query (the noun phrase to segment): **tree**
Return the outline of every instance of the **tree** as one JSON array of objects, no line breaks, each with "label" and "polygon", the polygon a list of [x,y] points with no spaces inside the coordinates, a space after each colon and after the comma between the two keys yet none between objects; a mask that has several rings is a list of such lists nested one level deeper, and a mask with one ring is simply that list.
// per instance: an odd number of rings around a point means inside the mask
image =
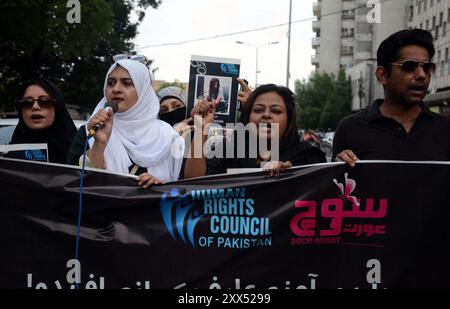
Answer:
[{"label": "tree", "polygon": [[344,70],[340,69],[337,77],[326,73],[316,73],[306,81],[296,81],[295,91],[299,117],[299,127],[305,129],[314,128],[312,129],[326,130],[330,129],[335,130],[339,121],[351,113],[351,80],[346,78]]},{"label": "tree", "polygon": [[[120,53],[134,54],[134,46],[131,41],[136,35],[138,26],[145,16],[145,10],[149,7],[158,8],[160,0],[97,0],[81,1],[81,23],[69,23],[66,17],[70,9],[66,0],[3,0],[0,3],[0,86],[0,111],[14,110],[14,99],[17,88],[27,79],[38,77],[45,77],[54,81],[60,86],[67,103],[78,105],[90,109],[97,103],[102,96],[102,92],[105,74],[112,61],[112,55]],[[138,19],[135,23],[131,22],[129,17],[132,12],[136,12]]]}]

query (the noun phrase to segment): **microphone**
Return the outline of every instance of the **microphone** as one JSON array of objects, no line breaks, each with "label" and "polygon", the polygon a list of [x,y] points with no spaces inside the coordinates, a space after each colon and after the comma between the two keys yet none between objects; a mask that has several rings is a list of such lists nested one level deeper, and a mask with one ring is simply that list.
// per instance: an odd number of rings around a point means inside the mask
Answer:
[{"label": "microphone", "polygon": [[[118,111],[118,104],[116,101],[112,101],[110,102],[106,102],[104,106],[105,111],[108,112],[111,110],[115,113]],[[93,125],[93,126],[91,130],[89,130],[88,134],[88,138],[95,136],[96,132],[104,125],[101,123]]]}]

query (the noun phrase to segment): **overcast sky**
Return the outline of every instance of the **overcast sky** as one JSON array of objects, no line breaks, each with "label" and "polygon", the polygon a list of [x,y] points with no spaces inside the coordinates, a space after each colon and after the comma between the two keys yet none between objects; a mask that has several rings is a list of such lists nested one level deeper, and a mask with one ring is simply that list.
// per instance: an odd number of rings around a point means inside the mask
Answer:
[{"label": "overcast sky", "polygon": [[[158,9],[148,9],[146,16],[139,28],[139,33],[135,41],[137,48],[153,45],[177,42],[265,27],[289,22],[289,0],[164,0]],[[259,47],[258,78],[258,84],[273,83],[282,85],[286,84],[287,49],[288,41],[287,37],[288,25],[271,29],[208,40],[171,46],[141,48],[138,52],[154,60],[153,68],[160,68],[155,74],[157,80],[177,81],[188,82],[190,55],[197,55],[241,59],[241,77],[247,78],[252,86],[255,82],[256,52],[255,47],[235,44],[235,40],[254,45],[261,45],[279,40],[279,44]],[[307,78],[313,69],[311,62],[312,49],[311,42],[313,35],[311,20],[303,22],[293,23],[291,39],[291,75],[290,86],[293,90],[294,80]],[[309,19],[313,17],[312,5],[315,0],[293,0],[292,21]]]}]

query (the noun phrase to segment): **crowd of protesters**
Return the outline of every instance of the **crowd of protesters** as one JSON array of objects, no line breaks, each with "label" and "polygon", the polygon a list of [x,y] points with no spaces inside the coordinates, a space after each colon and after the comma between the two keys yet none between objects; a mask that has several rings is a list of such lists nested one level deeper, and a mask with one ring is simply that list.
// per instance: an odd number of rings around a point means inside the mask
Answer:
[{"label": "crowd of protesters", "polygon": [[[226,173],[229,168],[262,168],[271,176],[278,176],[290,167],[327,162],[324,153],[318,148],[319,138],[312,130],[308,130],[302,138],[298,134],[295,98],[291,90],[285,87],[272,84],[262,85],[253,90],[241,79],[237,79],[243,89],[238,93],[241,114],[238,122],[251,129],[240,139],[237,130],[231,134],[231,140],[223,139],[223,145],[215,145],[219,150],[214,157],[208,157],[203,150],[208,141],[208,129],[213,123],[217,107],[221,99],[221,93],[218,81],[211,82],[214,87],[205,98],[198,101],[188,116],[186,94],[182,88],[169,87],[154,93],[148,68],[137,59],[129,58],[115,61],[106,74],[102,97],[87,123],[79,129],[78,133],[65,107],[60,91],[52,82],[42,79],[26,82],[18,95],[17,106],[19,121],[10,143],[48,143],[49,162],[79,165],[85,158],[89,166],[114,172],[138,175],[137,184],[143,187],[213,174]],[[352,166],[361,160],[450,161],[450,119],[432,112],[423,101],[436,66],[432,61],[435,51],[431,34],[425,30],[413,29],[394,33],[381,43],[377,53],[376,79],[384,88],[384,99],[377,100],[368,108],[341,121],[335,133],[332,158],[337,161],[343,161]],[[251,139],[257,140],[255,153],[249,152]],[[244,145],[244,154],[238,155],[235,150]],[[114,102],[115,108],[104,107],[107,102]],[[228,148],[235,149],[230,153],[226,152]],[[195,147],[203,149],[198,153]]]}]

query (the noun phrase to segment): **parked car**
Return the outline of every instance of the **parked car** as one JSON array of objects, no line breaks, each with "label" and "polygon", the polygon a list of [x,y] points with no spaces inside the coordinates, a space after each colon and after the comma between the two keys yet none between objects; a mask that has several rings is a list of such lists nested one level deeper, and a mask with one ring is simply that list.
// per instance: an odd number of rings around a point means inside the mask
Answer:
[{"label": "parked car", "polygon": [[[12,137],[12,135],[18,122],[18,118],[8,118],[4,119],[0,119],[0,145],[9,143]],[[84,120],[74,120],[74,123],[77,128],[77,129],[87,122]]]},{"label": "parked car", "polygon": [[0,119],[0,144],[8,144],[11,139],[13,133],[16,126],[18,122],[18,118],[7,118],[5,119]]}]

